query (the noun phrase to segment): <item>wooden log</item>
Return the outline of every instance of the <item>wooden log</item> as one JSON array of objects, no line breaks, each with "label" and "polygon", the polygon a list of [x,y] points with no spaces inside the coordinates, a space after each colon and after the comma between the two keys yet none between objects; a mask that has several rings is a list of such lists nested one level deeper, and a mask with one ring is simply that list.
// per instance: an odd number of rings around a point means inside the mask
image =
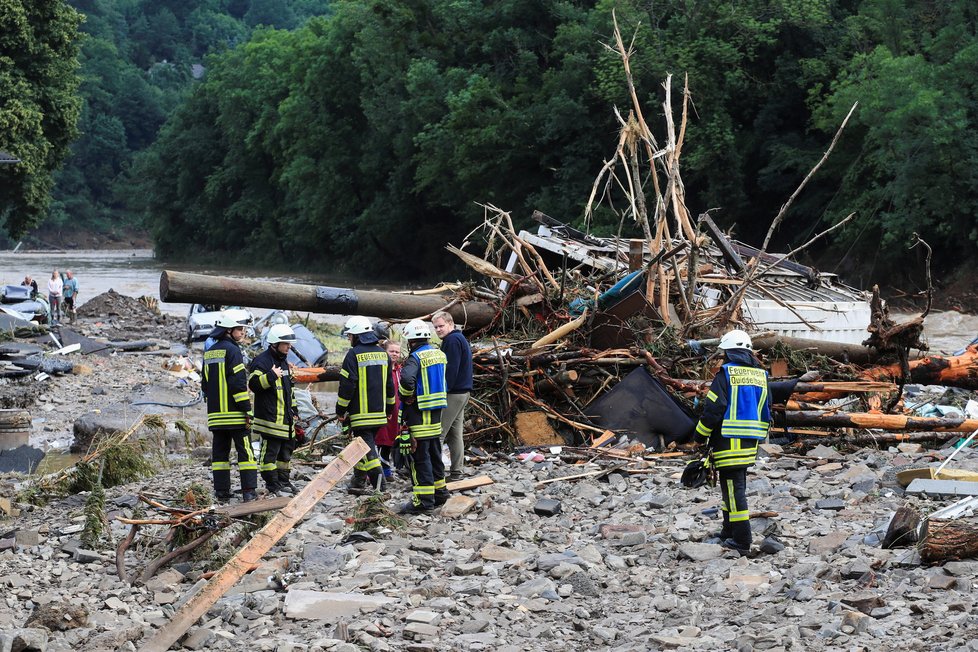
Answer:
[{"label": "wooden log", "polygon": [[834,436],[829,432],[822,432],[793,429],[789,433],[806,437],[820,437],[819,443],[826,445],[846,444],[853,445],[870,445],[927,442],[939,443],[959,438],[961,433],[955,432],[914,432],[908,433],[892,432],[839,436]]},{"label": "wooden log", "polygon": [[795,351],[806,351],[842,361],[846,361],[858,364],[872,363],[880,358],[880,354],[874,349],[862,345],[784,336],[776,334],[769,334],[751,338],[755,350],[769,350],[780,343]]},{"label": "wooden log", "polygon": [[359,436],[345,448],[329,466],[322,471],[299,492],[282,511],[277,514],[240,550],[218,572],[207,584],[175,613],[172,620],[156,632],[154,636],[140,648],[144,652],[165,652],[270,549],[329,491],[337,484],[370,449]]},{"label": "wooden log", "polygon": [[784,426],[815,426],[827,428],[862,428],[907,431],[963,432],[970,433],[978,429],[978,420],[946,417],[922,417],[869,413],[831,413],[806,411],[784,412]]},{"label": "wooden log", "polygon": [[484,302],[472,301],[459,302],[448,307],[444,298],[436,296],[423,296],[266,281],[261,281],[187,273],[167,270],[162,272],[160,282],[160,297],[163,301],[180,303],[229,304],[270,309],[309,311],[323,314],[364,315],[387,319],[414,319],[444,309],[452,314],[455,322],[467,330],[480,328],[489,324],[495,315],[496,308]]},{"label": "wooden log", "polygon": [[[928,356],[909,362],[910,382],[919,384],[952,386],[970,390],[978,390],[978,345],[970,345],[962,355],[948,357]],[[865,369],[860,375],[867,380],[895,380],[901,378],[903,373],[899,364]]]},{"label": "wooden log", "polygon": [[312,367],[296,368],[292,370],[292,376],[293,382],[300,383],[331,382],[338,382],[340,379],[340,367],[335,365],[331,365],[326,367]]},{"label": "wooden log", "polygon": [[882,540],[882,548],[888,549],[896,547],[905,547],[913,545],[918,541],[918,531],[920,524],[920,516],[917,510],[911,505],[901,506],[895,513]]},{"label": "wooden log", "polygon": [[929,519],[924,526],[919,547],[921,560],[926,563],[933,563],[942,561],[973,558],[978,556],[978,525],[971,523],[949,520]]},{"label": "wooden log", "polygon": [[532,346],[534,349],[542,347],[555,342],[581,327],[585,322],[589,314],[586,309],[579,317],[557,328],[551,332],[537,340]]}]

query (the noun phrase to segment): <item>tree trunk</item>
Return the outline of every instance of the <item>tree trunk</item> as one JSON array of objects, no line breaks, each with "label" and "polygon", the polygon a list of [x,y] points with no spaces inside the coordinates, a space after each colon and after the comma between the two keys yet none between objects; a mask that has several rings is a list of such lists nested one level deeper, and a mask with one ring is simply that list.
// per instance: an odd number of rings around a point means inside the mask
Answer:
[{"label": "tree trunk", "polygon": [[933,418],[869,413],[843,413],[827,414],[823,412],[801,411],[786,411],[784,415],[784,425],[791,426],[834,428],[870,428],[887,430],[912,431],[959,432],[969,433],[978,430],[978,420],[959,418],[937,417]]},{"label": "tree trunk", "polygon": [[925,527],[919,549],[922,561],[929,563],[951,560],[971,558],[978,556],[978,525],[949,520],[935,520],[929,520]]},{"label": "tree trunk", "polygon": [[898,547],[907,547],[914,544],[918,541],[918,530],[920,523],[920,515],[912,505],[906,505],[899,508],[893,516],[882,542],[881,547],[887,549]]},{"label": "tree trunk", "polygon": [[[917,384],[950,386],[971,390],[978,390],[978,345],[970,345],[962,355],[949,357],[929,356],[909,362],[910,378],[908,382]],[[899,363],[889,366],[866,369],[860,376],[869,380],[895,380],[903,376]]]},{"label": "tree trunk", "polygon": [[171,271],[163,271],[160,281],[160,299],[166,302],[201,303],[316,312],[324,314],[363,315],[386,319],[410,319],[422,317],[446,308],[453,315],[455,322],[469,330],[484,327],[491,322],[496,312],[496,308],[484,302],[468,301],[449,306],[445,298],[434,296],[423,296],[306,285],[213,276]]}]

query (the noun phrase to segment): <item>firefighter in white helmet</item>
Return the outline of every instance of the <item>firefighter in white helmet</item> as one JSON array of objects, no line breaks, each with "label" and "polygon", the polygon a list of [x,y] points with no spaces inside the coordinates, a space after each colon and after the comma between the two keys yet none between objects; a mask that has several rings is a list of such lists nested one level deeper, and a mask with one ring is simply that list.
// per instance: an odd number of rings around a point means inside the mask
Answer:
[{"label": "firefighter in white helmet", "polygon": [[399,437],[398,442],[401,452],[412,461],[411,467],[413,487],[412,500],[401,511],[407,513],[420,513],[429,511],[447,500],[448,496],[440,443],[442,413],[447,405],[446,374],[446,356],[442,351],[430,344],[431,331],[427,324],[420,320],[413,320],[404,327],[404,335],[409,343],[410,353],[401,371],[399,387],[403,415],[409,431]]},{"label": "firefighter in white helmet", "polygon": [[215,342],[204,353],[201,387],[206,399],[208,426],[212,434],[212,460],[211,465],[216,501],[225,503],[231,500],[231,480],[230,450],[233,445],[236,450],[243,502],[256,499],[257,475],[257,464],[251,446],[248,429],[251,404],[247,386],[247,375],[243,355],[239,345],[244,336],[244,326],[227,316],[220,316],[211,335]]},{"label": "firefighter in white helmet", "polygon": [[296,494],[296,488],[291,482],[291,456],[295,446],[297,407],[288,360],[288,354],[297,336],[288,324],[275,324],[269,328],[267,339],[268,348],[254,359],[249,368],[249,387],[254,394],[254,416],[252,422],[253,432],[261,436],[262,442],[259,471],[270,495],[288,496]]},{"label": "firefighter in white helmet", "polygon": [[724,364],[715,377],[705,400],[705,408],[696,428],[696,438],[705,438],[711,451],[709,459],[716,470],[721,485],[723,526],[712,540],[743,554],[750,552],[752,538],[746,494],[746,469],[754,464],[758,444],[766,438],[771,420],[771,404],[767,373],[753,354],[750,336],[742,330],[732,330],[722,336],[719,346],[725,357]]},{"label": "firefighter in white helmet", "polygon": [[390,360],[386,351],[378,345],[378,337],[369,320],[362,316],[352,316],[346,322],[343,333],[349,337],[351,346],[342,363],[336,410],[337,418],[350,430],[352,435],[361,437],[371,450],[354,467],[354,474],[349,490],[353,493],[360,493],[385,486],[375,439],[376,431],[387,424],[389,416],[393,414],[395,403],[395,395]]}]

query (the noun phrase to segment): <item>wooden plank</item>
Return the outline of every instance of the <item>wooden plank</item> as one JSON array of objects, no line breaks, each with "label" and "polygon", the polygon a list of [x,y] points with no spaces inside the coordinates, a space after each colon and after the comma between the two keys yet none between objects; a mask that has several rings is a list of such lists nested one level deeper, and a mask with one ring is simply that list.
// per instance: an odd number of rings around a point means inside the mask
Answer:
[{"label": "wooden plank", "polygon": [[591,448],[599,447],[608,442],[616,437],[615,433],[609,430],[606,430],[597,438],[592,441]]},{"label": "wooden plank", "polygon": [[484,475],[448,483],[447,483],[446,487],[450,492],[459,491],[463,491],[483,486],[494,484],[494,481],[488,475]]},{"label": "wooden plank", "polygon": [[311,481],[242,548],[217,573],[214,577],[175,614],[172,620],[163,627],[140,649],[144,652],[165,652],[219,599],[255,564],[327,493],[350,471],[357,462],[370,451],[367,445],[359,436],[346,447],[328,467],[324,469]]}]

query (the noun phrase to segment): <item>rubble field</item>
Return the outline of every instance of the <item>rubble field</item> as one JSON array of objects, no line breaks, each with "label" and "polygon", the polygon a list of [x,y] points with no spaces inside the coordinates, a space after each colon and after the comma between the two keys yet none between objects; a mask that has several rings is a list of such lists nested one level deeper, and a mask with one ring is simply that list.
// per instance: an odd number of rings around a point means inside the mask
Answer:
[{"label": "rubble field", "polygon": [[[493,478],[496,483],[457,495],[431,516],[411,516],[402,530],[375,529],[371,540],[345,542],[354,529],[348,522],[358,499],[337,489],[325,496],[262,560],[262,567],[235,584],[180,641],[183,649],[318,650],[647,650],[652,649],[829,650],[978,649],[978,619],[974,612],[978,561],[961,560],[926,567],[913,549],[880,549],[890,516],[905,500],[891,470],[941,457],[914,444],[897,449],[857,449],[844,456],[824,445],[798,456],[769,444],[748,480],[756,552],[745,558],[701,540],[718,527],[718,488],[684,489],[678,482],[681,460],[650,460],[643,471],[539,484],[543,480],[609,467],[564,463],[559,452],[495,457],[468,471]],[[4,587],[0,624],[4,636],[47,641],[33,650],[135,650],[172,617],[177,607],[193,592],[214,560],[195,559],[165,567],[145,583],[120,581],[112,549],[129,531],[115,516],[132,516],[137,492],[177,496],[192,482],[209,483],[207,461],[182,459],[147,480],[106,490],[111,535],[100,550],[85,550],[77,537],[84,521],[82,494],[31,509],[3,527],[14,531],[15,548],[0,552],[0,586]],[[61,629],[29,627],[42,609],[55,610]],[[409,483],[396,479],[386,499],[391,506],[408,497]],[[957,467],[978,470],[978,457],[970,449],[955,456]],[[319,468],[298,464],[299,479],[309,479]],[[542,498],[559,501],[558,509],[539,507]],[[919,500],[924,511],[945,503]]]}]

